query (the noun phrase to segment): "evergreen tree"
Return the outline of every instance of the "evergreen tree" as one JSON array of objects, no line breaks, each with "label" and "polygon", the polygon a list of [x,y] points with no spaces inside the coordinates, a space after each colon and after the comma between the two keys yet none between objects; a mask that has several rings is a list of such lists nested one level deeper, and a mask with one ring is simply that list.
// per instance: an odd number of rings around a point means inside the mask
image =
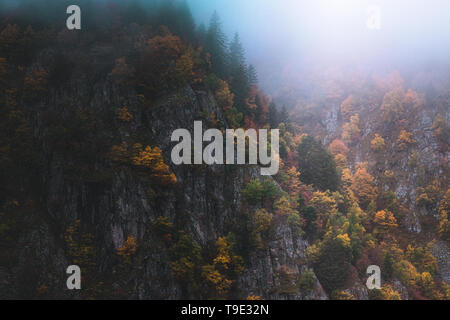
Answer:
[{"label": "evergreen tree", "polygon": [[245,66],[245,53],[238,33],[235,33],[234,37],[231,43],[230,42],[229,55],[230,59],[229,66],[232,69],[236,69],[242,66]]},{"label": "evergreen tree", "polygon": [[269,105],[269,123],[271,128],[277,128],[280,122],[279,119],[279,113],[276,104],[272,101]]},{"label": "evergreen tree", "polygon": [[124,15],[123,15],[128,23],[133,22],[135,22],[141,24],[145,23],[145,21],[147,17],[145,9],[144,9],[139,0],[131,0],[126,6],[124,10]]},{"label": "evergreen tree", "polygon": [[244,50],[239,37],[238,33],[236,33],[230,45],[229,54],[229,64],[230,75],[231,81],[230,81],[232,93],[235,95],[235,104],[238,110],[245,113],[249,113],[246,101],[249,96],[250,92],[250,87],[245,60],[245,55]]},{"label": "evergreen tree", "polygon": [[196,25],[190,9],[186,1],[183,1],[180,5],[178,9],[178,14],[179,18],[178,20],[179,24],[180,34],[183,38],[189,40],[187,41],[192,41],[194,38],[196,29]]},{"label": "evergreen tree", "polygon": [[247,70],[249,82],[250,85],[255,86],[258,84],[258,79],[256,70],[253,65],[249,65],[248,68],[248,72]]},{"label": "evergreen tree", "polygon": [[298,148],[299,161],[299,170],[301,173],[301,179],[304,183],[313,185],[323,191],[328,190],[335,191],[338,187],[339,181],[339,177],[337,172],[336,165],[331,154],[324,148],[319,140],[317,140],[310,136],[304,136]]},{"label": "evergreen tree", "polygon": [[264,114],[263,104],[259,95],[256,95],[255,100],[256,107],[255,114],[255,119],[260,122],[263,114]]},{"label": "evergreen tree", "polygon": [[207,33],[205,25],[203,24],[204,23],[200,24],[197,30],[197,35],[199,42],[203,45],[205,44],[207,36]]},{"label": "evergreen tree", "polygon": [[218,77],[222,78],[226,78],[226,37],[222,30],[221,22],[218,13],[215,11],[212,15],[207,33],[206,40],[206,51],[210,53],[211,56],[212,70]]},{"label": "evergreen tree", "polygon": [[317,260],[313,266],[315,272],[323,288],[330,294],[335,290],[343,287],[348,276],[352,257],[351,248],[349,244],[349,240],[346,236],[330,234],[324,240],[320,250],[320,253]]},{"label": "evergreen tree", "polygon": [[286,106],[283,106],[281,111],[279,115],[279,119],[280,123],[287,123],[289,120],[289,113],[287,111]]}]

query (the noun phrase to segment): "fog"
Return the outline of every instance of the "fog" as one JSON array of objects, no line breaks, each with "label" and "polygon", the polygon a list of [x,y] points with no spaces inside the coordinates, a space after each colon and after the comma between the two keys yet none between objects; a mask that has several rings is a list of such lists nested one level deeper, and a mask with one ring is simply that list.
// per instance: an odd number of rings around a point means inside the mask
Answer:
[{"label": "fog", "polygon": [[[429,68],[447,64],[450,56],[450,1],[440,0],[280,0],[188,0],[197,22],[207,24],[212,12],[216,9],[222,20],[224,29],[230,39],[234,32],[239,32],[247,53],[248,60],[255,65],[259,73],[261,86],[270,93],[283,83],[278,77],[286,68],[291,73],[295,70],[301,71],[314,66],[334,66],[339,65],[356,66],[389,71],[394,69]],[[369,8],[374,6],[380,9],[380,22],[379,29],[370,29],[367,23],[369,19]]]},{"label": "fog", "polygon": [[[450,61],[450,1],[446,0],[186,0],[198,25],[202,23],[207,26],[212,13],[217,10],[228,40],[238,31],[246,51],[247,61],[255,66],[259,75],[259,85],[269,94],[274,94],[288,82],[292,87],[297,79],[304,79],[306,74],[312,70],[341,67],[347,70],[358,68],[388,73],[397,70],[404,72],[423,70],[444,70]],[[368,11],[371,6],[379,9],[379,28],[369,28],[368,22],[370,15]],[[0,10],[5,11],[15,6],[18,0],[0,0]],[[36,7],[43,6],[55,0],[20,0]],[[156,2],[153,0],[135,0],[144,3]],[[80,1],[73,0],[74,5]],[[97,2],[110,0],[94,0]],[[73,2],[65,0],[60,2]]]}]

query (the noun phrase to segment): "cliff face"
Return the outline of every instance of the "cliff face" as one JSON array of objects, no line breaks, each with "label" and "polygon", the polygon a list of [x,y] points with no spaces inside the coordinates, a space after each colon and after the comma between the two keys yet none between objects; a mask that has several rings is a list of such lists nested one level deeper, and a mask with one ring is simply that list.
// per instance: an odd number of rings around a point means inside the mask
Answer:
[{"label": "cliff face", "polygon": [[[45,101],[27,103],[28,116],[38,145],[41,213],[35,215],[28,231],[23,233],[17,246],[17,263],[10,268],[1,270],[2,284],[0,291],[2,297],[34,296],[38,287],[45,297],[78,297],[79,293],[66,290],[66,267],[82,259],[74,260],[70,245],[70,236],[86,243],[80,251],[93,252],[82,257],[89,259],[86,276],[88,290],[97,291],[93,296],[102,297],[104,292],[121,292],[122,297],[147,299],[209,298],[206,289],[202,287],[194,293],[183,286],[173,273],[170,246],[166,245],[152,227],[157,219],[163,217],[176,229],[182,229],[203,252],[213,251],[216,240],[231,231],[245,228],[245,216],[241,210],[241,189],[251,179],[259,178],[259,169],[254,167],[214,165],[188,166],[171,164],[170,153],[173,145],[170,141],[173,130],[183,127],[193,132],[194,120],[205,120],[205,115],[214,114],[222,125],[226,127],[226,120],[211,93],[185,86],[148,104],[130,88],[118,88],[105,78],[92,85],[85,79],[73,76],[64,86],[50,89]],[[264,249],[251,252],[246,259],[245,271],[234,281],[233,298],[244,298],[250,295],[278,299],[327,298],[317,279],[312,291],[301,293],[298,288],[285,293],[281,288],[279,267],[288,266],[294,288],[301,273],[307,270],[302,264],[308,242],[293,234],[286,222],[281,221],[276,228],[275,236]],[[53,128],[70,123],[78,127],[80,118],[89,123],[82,133],[88,136],[83,138],[71,137],[74,142],[91,143],[85,139],[99,139],[109,146],[136,142],[161,148],[165,160],[176,177],[177,183],[168,187],[161,187],[150,182],[143,173],[136,172],[125,166],[113,165],[101,155],[109,153],[102,147],[88,147],[87,168],[76,169],[79,155],[54,142],[63,132],[52,133]],[[130,263],[124,265],[117,253],[131,237],[137,242],[137,250]],[[132,120],[125,123],[118,120],[117,113],[124,105],[133,116]],[[39,61],[32,67],[39,68]],[[204,121],[204,130],[209,125]],[[63,138],[62,143],[71,141]],[[90,121],[96,119],[91,126]]]}]

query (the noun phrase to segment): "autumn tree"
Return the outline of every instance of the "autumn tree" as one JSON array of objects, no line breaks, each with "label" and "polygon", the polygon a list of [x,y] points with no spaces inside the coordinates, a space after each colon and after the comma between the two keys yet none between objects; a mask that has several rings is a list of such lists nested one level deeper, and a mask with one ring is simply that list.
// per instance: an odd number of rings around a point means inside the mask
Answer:
[{"label": "autumn tree", "polygon": [[166,60],[169,59],[173,59],[178,57],[182,50],[182,42],[179,37],[169,33],[165,35],[158,35],[152,38],[148,42],[148,46],[157,56],[162,58]]},{"label": "autumn tree", "polygon": [[397,142],[398,146],[401,150],[406,149],[410,146],[415,144],[417,140],[413,139],[413,134],[410,132],[405,131],[407,130],[401,130],[401,131],[397,139]]},{"label": "autumn tree", "polygon": [[403,104],[406,110],[411,111],[413,111],[422,107],[424,103],[424,96],[411,89],[408,89],[403,98]]},{"label": "autumn tree", "polygon": [[439,208],[439,233],[442,239],[444,239],[448,241],[450,241],[450,223],[449,219],[450,207],[450,190],[449,188],[445,194],[445,195],[441,201]]},{"label": "autumn tree", "polygon": [[392,212],[384,210],[380,210],[382,211],[378,211],[375,215],[374,222],[377,227],[376,232],[377,233],[386,233],[392,230],[397,227],[398,227],[397,221]]},{"label": "autumn tree", "polygon": [[284,189],[288,193],[291,198],[293,198],[297,197],[302,189],[302,184],[300,180],[300,173],[294,166],[286,170],[285,175],[286,173],[286,179],[284,183],[283,181],[283,191]]},{"label": "autumn tree", "polygon": [[230,111],[232,109],[234,102],[234,95],[230,90],[228,83],[226,81],[219,79],[217,79],[217,86],[215,92],[215,96],[219,105],[222,109],[226,111]]},{"label": "autumn tree", "polygon": [[216,255],[211,265],[206,265],[202,267],[202,275],[208,283],[212,284],[218,297],[226,297],[232,284],[235,280],[237,276],[241,274],[244,270],[243,261],[242,257],[236,255],[234,251],[235,245],[235,240],[234,235],[230,233],[225,237],[219,237],[216,242]]},{"label": "autumn tree", "polygon": [[384,121],[391,122],[400,120],[403,116],[404,109],[403,104],[403,100],[404,94],[402,90],[397,88],[392,90],[385,94],[382,104],[381,109],[383,116]]},{"label": "autumn tree", "polygon": [[330,145],[329,148],[332,155],[335,156],[338,154],[345,155],[346,157],[349,151],[348,147],[340,140],[339,139],[335,139]]},{"label": "autumn tree", "polygon": [[360,115],[356,114],[350,117],[350,121],[344,124],[343,127],[342,136],[343,140],[347,143],[354,143],[360,140],[360,130],[359,126],[360,122],[359,116]]},{"label": "autumn tree", "polygon": [[135,144],[133,147],[133,153],[132,162],[135,167],[141,168],[150,170],[151,176],[160,182],[165,185],[173,184],[177,182],[176,176],[172,173],[171,174],[167,164],[165,164],[162,154],[162,150],[160,148],[156,147],[153,148],[149,146],[143,148],[143,146],[139,144]]},{"label": "autumn tree", "polygon": [[127,106],[123,106],[119,111],[117,116],[119,120],[126,123],[126,122],[130,122],[134,117],[133,114],[130,113],[128,108]]},{"label": "autumn tree", "polygon": [[434,244],[432,242],[424,246],[417,246],[410,244],[406,247],[405,257],[416,267],[419,272],[427,272],[434,276],[438,272],[438,264],[437,259],[432,255],[432,249]]},{"label": "autumn tree", "polygon": [[118,255],[123,259],[125,263],[129,265],[131,262],[134,255],[136,254],[137,246],[136,240],[134,236],[128,236],[122,247],[118,248],[117,251],[117,255]]},{"label": "autumn tree", "polygon": [[[171,262],[172,271],[176,279],[180,282],[184,289],[186,289],[192,292],[199,290],[201,254],[201,247],[195,243],[190,235],[183,231],[174,232],[173,243],[169,250]],[[160,220],[163,233],[167,236],[171,231],[173,232],[172,225]]]},{"label": "autumn tree", "polygon": [[437,138],[441,145],[442,150],[444,151],[448,149],[448,142],[450,139],[450,127],[446,118],[441,114],[437,114],[434,119],[432,125],[430,129],[433,131],[433,135]]},{"label": "autumn tree", "polygon": [[176,74],[177,79],[181,81],[182,82],[190,82],[194,76],[194,62],[192,50],[188,50],[179,58],[178,58],[175,64],[174,70]]},{"label": "autumn tree", "polygon": [[263,208],[264,209],[259,209],[254,212],[252,216],[252,220],[254,225],[251,232],[252,239],[255,244],[258,248],[264,248],[264,242],[269,239],[269,231],[272,225],[273,215]]},{"label": "autumn tree", "polygon": [[385,148],[385,141],[383,137],[382,137],[377,133],[376,133],[374,138],[371,142],[371,149],[376,152],[382,152]]},{"label": "autumn tree", "polygon": [[340,140],[336,139],[330,144],[329,148],[331,153],[334,157],[334,162],[335,160],[336,165],[340,170],[344,169],[347,165],[347,155],[349,151],[348,147]]},{"label": "autumn tree", "polygon": [[439,194],[440,194],[439,182],[437,179],[433,181],[430,184],[425,187],[418,187],[416,191],[417,195],[416,200],[416,204],[421,207],[424,207],[431,210],[435,209],[436,204],[437,206]]},{"label": "autumn tree", "polygon": [[356,100],[353,95],[350,95],[343,101],[340,107],[341,114],[342,114],[345,119],[349,119],[350,116],[355,113],[356,107]]},{"label": "autumn tree", "polygon": [[123,58],[116,59],[114,68],[113,69],[109,75],[109,77],[117,86],[121,87],[129,85],[132,83],[134,74],[134,69],[126,63],[125,57],[121,57]]},{"label": "autumn tree", "polygon": [[331,195],[329,191],[325,192],[315,191],[308,204],[315,209],[315,218],[314,225],[316,234],[322,235],[326,230],[326,224],[329,218],[335,216],[337,213],[337,204],[335,200]]},{"label": "autumn tree", "polygon": [[376,198],[377,194],[377,189],[374,183],[374,178],[367,170],[367,163],[357,163],[355,174],[351,177],[351,184],[350,188],[354,194],[357,198],[360,205],[363,209],[367,208],[370,202]]}]

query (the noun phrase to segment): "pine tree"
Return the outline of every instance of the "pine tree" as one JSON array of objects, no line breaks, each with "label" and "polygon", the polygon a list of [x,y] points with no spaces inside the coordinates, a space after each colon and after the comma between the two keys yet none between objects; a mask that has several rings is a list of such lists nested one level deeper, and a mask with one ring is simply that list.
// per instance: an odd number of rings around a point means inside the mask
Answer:
[{"label": "pine tree", "polygon": [[226,78],[226,37],[222,30],[221,22],[219,16],[216,11],[212,15],[206,37],[206,51],[210,53],[211,56],[212,70],[218,77],[222,78]]},{"label": "pine tree", "polygon": [[279,113],[276,104],[272,101],[269,105],[269,119],[270,127],[273,128],[277,128],[280,122],[279,119]]},{"label": "pine tree", "polygon": [[189,40],[187,41],[191,41],[193,40],[195,35],[196,25],[190,9],[188,4],[187,4],[186,0],[184,0],[180,5],[178,9],[178,15],[179,17],[178,22],[178,26],[180,30],[182,37],[183,38]]},{"label": "pine tree", "polygon": [[283,105],[281,112],[279,116],[279,121],[283,123],[287,123],[289,119],[289,114],[286,108],[287,107]]},{"label": "pine tree", "polygon": [[230,45],[229,51],[229,55],[230,59],[229,66],[232,70],[237,69],[242,66],[245,66],[245,53],[238,33],[235,33],[233,40]]},{"label": "pine tree", "polygon": [[263,104],[259,95],[257,94],[255,98],[256,109],[255,112],[255,118],[257,121],[261,121],[261,119],[264,113]]},{"label": "pine tree", "polygon": [[207,31],[205,26],[202,22],[202,24],[200,24],[197,30],[197,35],[198,39],[202,46],[203,45],[204,45],[206,41],[207,35]]},{"label": "pine tree", "polygon": [[246,65],[245,62],[245,54],[238,33],[236,33],[230,45],[229,54],[229,61],[228,63],[230,72],[230,76],[231,80],[230,82],[232,91],[235,96],[235,104],[238,110],[245,113],[249,113],[248,107],[246,102],[249,96],[250,92],[250,88]]},{"label": "pine tree", "polygon": [[336,165],[331,154],[324,148],[319,140],[317,140],[310,136],[304,136],[298,148],[299,163],[299,170],[301,173],[301,181],[307,184],[312,184],[319,189],[323,191],[328,190],[335,191],[339,184],[339,176],[337,172]]},{"label": "pine tree", "polygon": [[250,64],[248,67],[248,72],[247,70],[249,83],[251,86],[255,86],[258,85],[258,78],[256,70],[253,65]]}]

